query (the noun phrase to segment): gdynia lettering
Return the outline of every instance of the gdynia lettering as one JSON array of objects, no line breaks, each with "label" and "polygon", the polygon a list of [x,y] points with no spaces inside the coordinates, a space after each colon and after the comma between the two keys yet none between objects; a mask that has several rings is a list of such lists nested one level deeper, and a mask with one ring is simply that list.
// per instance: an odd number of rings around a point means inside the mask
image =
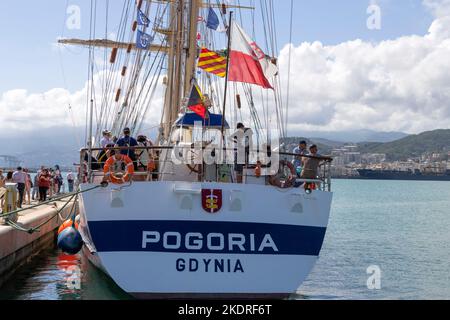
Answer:
[{"label": "gdynia lettering", "polygon": [[181,258],[176,260],[176,270],[179,272],[187,271],[188,272],[204,272],[227,273],[239,273],[237,272],[245,273],[240,259],[183,259]]},{"label": "gdynia lettering", "polygon": [[[142,249],[146,250],[159,249],[162,247],[166,252],[209,253],[236,254],[254,253],[269,254],[276,254],[279,250],[275,242],[270,234],[265,234],[261,237],[254,234],[246,234],[234,233],[225,234],[212,232],[207,234],[193,232],[183,235],[178,232],[167,232],[161,233],[157,231],[144,231],[142,234]],[[176,270],[179,272],[216,272],[229,273],[244,272],[244,268],[240,259],[218,258],[213,258],[203,259],[187,258],[189,259],[180,258],[176,260]]]}]

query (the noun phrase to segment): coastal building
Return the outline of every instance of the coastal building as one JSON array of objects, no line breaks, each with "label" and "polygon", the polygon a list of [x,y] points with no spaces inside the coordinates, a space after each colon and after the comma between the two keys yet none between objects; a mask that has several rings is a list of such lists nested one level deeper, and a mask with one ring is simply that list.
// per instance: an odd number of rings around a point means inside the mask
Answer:
[{"label": "coastal building", "polygon": [[0,155],[0,168],[15,168],[21,165],[21,162],[17,157],[8,155]]}]

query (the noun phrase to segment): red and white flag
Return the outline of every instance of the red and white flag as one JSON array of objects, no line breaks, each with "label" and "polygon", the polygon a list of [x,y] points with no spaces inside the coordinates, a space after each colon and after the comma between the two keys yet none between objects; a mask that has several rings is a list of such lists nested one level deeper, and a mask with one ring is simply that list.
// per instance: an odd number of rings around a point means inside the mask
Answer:
[{"label": "red and white flag", "polygon": [[255,84],[267,89],[274,89],[267,78],[274,76],[278,71],[278,69],[258,46],[244,31],[235,21],[232,21],[231,26],[231,43],[230,50],[229,73],[229,81]]}]

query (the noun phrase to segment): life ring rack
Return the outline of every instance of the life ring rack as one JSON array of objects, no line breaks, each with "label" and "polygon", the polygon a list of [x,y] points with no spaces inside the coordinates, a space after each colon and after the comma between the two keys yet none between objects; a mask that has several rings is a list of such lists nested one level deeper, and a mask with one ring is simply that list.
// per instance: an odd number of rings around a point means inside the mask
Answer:
[{"label": "life ring rack", "polygon": [[[125,183],[130,182],[135,172],[133,162],[129,156],[125,155],[120,155],[120,158],[118,158],[114,155],[109,158],[106,162],[104,168],[104,176],[111,181],[111,183],[120,185]],[[111,171],[112,167],[117,163],[115,162],[124,162],[126,166],[126,171],[125,175],[119,175],[115,172]]]}]

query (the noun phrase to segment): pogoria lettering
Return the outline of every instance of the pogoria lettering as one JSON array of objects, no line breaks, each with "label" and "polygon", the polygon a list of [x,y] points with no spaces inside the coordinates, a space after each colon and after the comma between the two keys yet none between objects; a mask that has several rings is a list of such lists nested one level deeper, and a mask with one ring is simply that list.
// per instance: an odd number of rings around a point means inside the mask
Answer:
[{"label": "pogoria lettering", "polygon": [[181,251],[216,252],[225,253],[234,253],[257,252],[266,253],[271,252],[276,253],[279,251],[271,235],[267,234],[261,237],[256,237],[255,234],[249,234],[247,235],[238,233],[234,234],[210,233],[206,235],[194,232],[183,235],[178,232],[165,232],[161,235],[159,231],[143,231],[142,236],[142,249],[150,249],[162,246],[165,250],[178,252]]}]

